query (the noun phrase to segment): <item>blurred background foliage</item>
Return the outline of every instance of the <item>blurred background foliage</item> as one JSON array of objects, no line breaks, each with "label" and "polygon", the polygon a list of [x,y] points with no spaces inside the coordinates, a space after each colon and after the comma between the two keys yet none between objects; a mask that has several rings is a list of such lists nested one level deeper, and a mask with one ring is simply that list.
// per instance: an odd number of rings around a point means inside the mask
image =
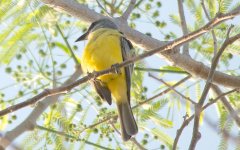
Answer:
[{"label": "blurred background foliage", "polygon": [[[1,81],[0,88],[0,109],[19,103],[37,94],[46,88],[53,88],[61,85],[74,72],[75,66],[82,62],[80,58],[84,43],[74,43],[76,38],[87,29],[88,24],[80,20],[60,12],[56,11],[37,0],[0,0],[0,77]],[[79,149],[83,149],[90,145],[93,149],[116,149],[137,149],[136,145],[131,142],[123,143],[120,137],[111,124],[115,123],[116,129],[119,129],[119,122],[114,119],[116,112],[115,106],[109,106],[101,100],[86,82],[60,98],[58,102],[47,109],[38,119],[37,128],[21,137],[21,146],[25,149]],[[136,63],[132,83],[132,106],[136,106],[134,112],[140,131],[136,138],[141,145],[148,149],[171,149],[176,131],[179,127],[185,114],[192,115],[193,105],[181,96],[172,91],[164,95],[140,105],[144,101],[168,88],[166,85],[150,77],[149,73],[153,74],[158,78],[164,79],[168,84],[172,85],[189,75],[179,68],[170,66],[158,57],[150,58]],[[138,0],[128,21],[130,26],[148,35],[163,41],[174,40],[182,35],[180,19],[177,10],[171,12],[166,16],[162,10],[172,10],[171,6],[160,0]],[[189,43],[190,55],[196,60],[204,62],[209,65],[213,56],[213,39],[210,32]],[[114,17],[120,16],[129,4],[129,0],[98,0],[103,9],[93,0],[78,0],[80,4],[85,4],[92,9],[105,15],[109,14]],[[185,13],[189,32],[196,30],[208,22],[199,0],[184,0]],[[239,76],[239,52],[240,42],[239,40],[227,48],[222,56],[219,65],[218,70],[232,75]],[[186,81],[175,89],[181,93],[197,102],[201,94],[202,89],[205,82],[200,79]],[[218,13],[226,13],[238,5],[232,0],[206,0],[205,4],[211,19]],[[217,102],[215,108],[218,113],[215,117],[218,121],[218,128],[216,132],[225,129],[229,131],[237,131],[234,123],[229,117],[229,113],[223,106],[221,102]],[[11,126],[15,126],[16,122],[22,121],[23,115],[16,112],[0,117],[0,131],[4,133]],[[214,28],[217,39],[218,49],[226,38],[226,32],[230,25],[228,21]],[[229,96],[230,102],[234,108],[240,108],[239,94],[234,93]],[[219,144],[219,149],[227,149],[228,142],[220,133]],[[240,27],[238,22],[232,30],[231,35],[240,34]],[[139,49],[135,46],[137,54],[143,53],[144,49]],[[155,59],[155,66],[151,65]],[[145,31],[152,27],[153,30]],[[209,99],[215,96],[209,95]],[[144,26],[148,28],[141,30]],[[171,130],[172,135],[167,132]],[[236,145],[236,149],[240,147]]]}]

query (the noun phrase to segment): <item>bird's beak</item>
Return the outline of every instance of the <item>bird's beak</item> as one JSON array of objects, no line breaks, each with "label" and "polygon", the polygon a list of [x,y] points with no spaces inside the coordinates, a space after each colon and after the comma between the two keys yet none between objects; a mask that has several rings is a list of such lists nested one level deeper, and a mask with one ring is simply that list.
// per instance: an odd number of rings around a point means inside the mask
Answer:
[{"label": "bird's beak", "polygon": [[86,40],[89,33],[88,30],[87,32],[80,36],[75,42]]}]

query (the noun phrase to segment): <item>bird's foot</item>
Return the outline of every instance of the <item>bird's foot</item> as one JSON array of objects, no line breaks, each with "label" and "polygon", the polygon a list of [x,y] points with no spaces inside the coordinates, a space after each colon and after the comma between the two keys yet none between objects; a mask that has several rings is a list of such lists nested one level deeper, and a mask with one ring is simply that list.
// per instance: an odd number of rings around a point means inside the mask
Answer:
[{"label": "bird's foot", "polygon": [[113,72],[117,74],[121,74],[121,69],[120,71],[119,64],[118,63],[114,64],[110,67],[114,69]]},{"label": "bird's foot", "polygon": [[97,76],[96,71],[91,71],[93,72],[87,72],[88,77],[92,78],[89,80],[96,80],[97,78]]}]

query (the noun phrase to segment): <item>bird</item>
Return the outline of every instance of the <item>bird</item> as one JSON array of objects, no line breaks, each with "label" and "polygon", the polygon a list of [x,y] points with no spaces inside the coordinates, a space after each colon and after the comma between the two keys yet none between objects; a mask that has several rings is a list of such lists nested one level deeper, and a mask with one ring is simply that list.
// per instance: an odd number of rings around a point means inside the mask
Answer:
[{"label": "bird", "polygon": [[85,40],[89,40],[88,41],[83,51],[81,61],[81,65],[85,73],[104,70],[115,66],[116,73],[106,74],[91,80],[91,82],[101,99],[105,100],[111,106],[113,100],[116,104],[118,112],[118,118],[120,119],[121,135],[123,141],[128,141],[132,137],[138,133],[138,127],[132,111],[130,101],[131,79],[131,75],[133,71],[133,64],[126,66],[123,68],[117,69],[116,65],[134,56],[133,50],[133,46],[131,42],[120,32],[117,26],[114,22],[109,19],[103,18],[105,19],[100,19],[92,23],[84,34],[79,37],[76,42]]}]

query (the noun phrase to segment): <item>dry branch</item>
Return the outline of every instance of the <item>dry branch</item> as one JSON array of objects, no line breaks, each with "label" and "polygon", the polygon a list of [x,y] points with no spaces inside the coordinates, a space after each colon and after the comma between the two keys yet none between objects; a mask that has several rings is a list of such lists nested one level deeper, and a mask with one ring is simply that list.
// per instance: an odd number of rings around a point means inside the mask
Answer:
[{"label": "dry branch", "polygon": [[[80,4],[74,0],[67,0],[69,1],[61,0],[43,0],[41,1],[59,11],[64,11],[69,14],[87,22],[92,22],[104,17],[106,17],[88,8],[86,5]],[[190,73],[194,76],[199,78],[206,79],[210,70],[210,68],[206,66],[201,62],[199,62],[185,55],[178,53],[158,53],[170,62],[176,65],[186,71]],[[114,22],[117,23],[120,29],[131,41],[135,43],[139,46],[144,48],[147,50],[157,48],[167,43],[156,39],[150,37],[140,32],[130,28],[127,24],[126,21],[122,21],[122,19],[115,19]],[[240,6],[230,12],[225,14],[219,14],[207,24],[202,28],[200,30],[201,34],[208,32],[220,23],[233,18],[240,14]],[[236,88],[240,87],[240,77],[231,76],[221,72],[216,71],[213,80],[215,84],[223,85],[229,87]],[[207,26],[209,28],[203,28]]]},{"label": "dry branch", "polygon": [[[181,27],[183,32],[183,36],[184,35],[188,34],[188,31],[185,17],[183,5],[183,0],[178,0],[178,6],[179,14],[181,22]],[[189,55],[189,45],[187,42],[183,47],[183,54],[185,55]]]},{"label": "dry branch", "polygon": [[[240,119],[238,115],[237,116],[236,112],[228,101],[226,97],[222,97],[221,100],[226,109],[228,110],[231,116],[235,121],[238,126],[239,128],[240,126]],[[215,93],[217,94],[215,95],[222,95],[222,91],[221,90],[218,86],[214,85],[211,86],[213,87],[211,87],[214,92]]]},{"label": "dry branch", "polygon": [[211,69],[208,76],[206,85],[205,86],[203,90],[202,94],[198,103],[195,107],[195,115],[194,120],[193,133],[191,143],[189,147],[189,150],[194,150],[198,141],[199,140],[201,136],[200,137],[199,127],[199,123],[201,111],[199,110],[201,110],[207,96],[209,90],[212,84],[213,78],[215,71],[216,68],[220,58],[222,54],[227,47],[228,46],[238,39],[240,38],[240,34],[238,34],[230,38],[229,37],[229,36],[232,26],[228,29],[227,36],[224,42],[218,52],[213,58],[211,66]]},{"label": "dry branch", "polygon": [[[14,140],[15,139],[23,133],[30,130],[33,130],[36,124],[36,122],[39,117],[48,107],[49,106],[57,102],[58,96],[50,96],[39,102],[38,103],[38,104],[26,119],[20,124],[16,127],[10,131],[6,132],[6,133],[3,138],[5,139],[8,139],[8,141],[13,142]],[[69,78],[69,79],[64,82],[63,85],[67,85],[75,81],[81,74],[81,68],[80,66],[76,66],[76,70],[75,71]],[[12,143],[6,143],[0,142],[0,144],[1,145],[5,147]],[[1,141],[2,138],[0,138],[0,141]]]},{"label": "dry branch", "polygon": [[[173,145],[173,150],[176,150],[177,148],[177,144],[183,131],[185,128],[190,122],[194,118],[194,114],[189,117],[186,115],[184,118],[184,120],[181,126],[177,131],[176,137],[175,137]],[[209,107],[210,106],[217,102],[218,100],[227,95],[237,91],[239,89],[235,89],[231,90],[225,93],[223,93],[213,100],[209,102],[205,105],[204,105],[200,111],[202,112],[203,111]]]},{"label": "dry branch", "polygon": [[129,17],[134,8],[136,1],[137,0],[131,0],[126,10],[121,17],[122,19],[127,21],[127,20]]}]

